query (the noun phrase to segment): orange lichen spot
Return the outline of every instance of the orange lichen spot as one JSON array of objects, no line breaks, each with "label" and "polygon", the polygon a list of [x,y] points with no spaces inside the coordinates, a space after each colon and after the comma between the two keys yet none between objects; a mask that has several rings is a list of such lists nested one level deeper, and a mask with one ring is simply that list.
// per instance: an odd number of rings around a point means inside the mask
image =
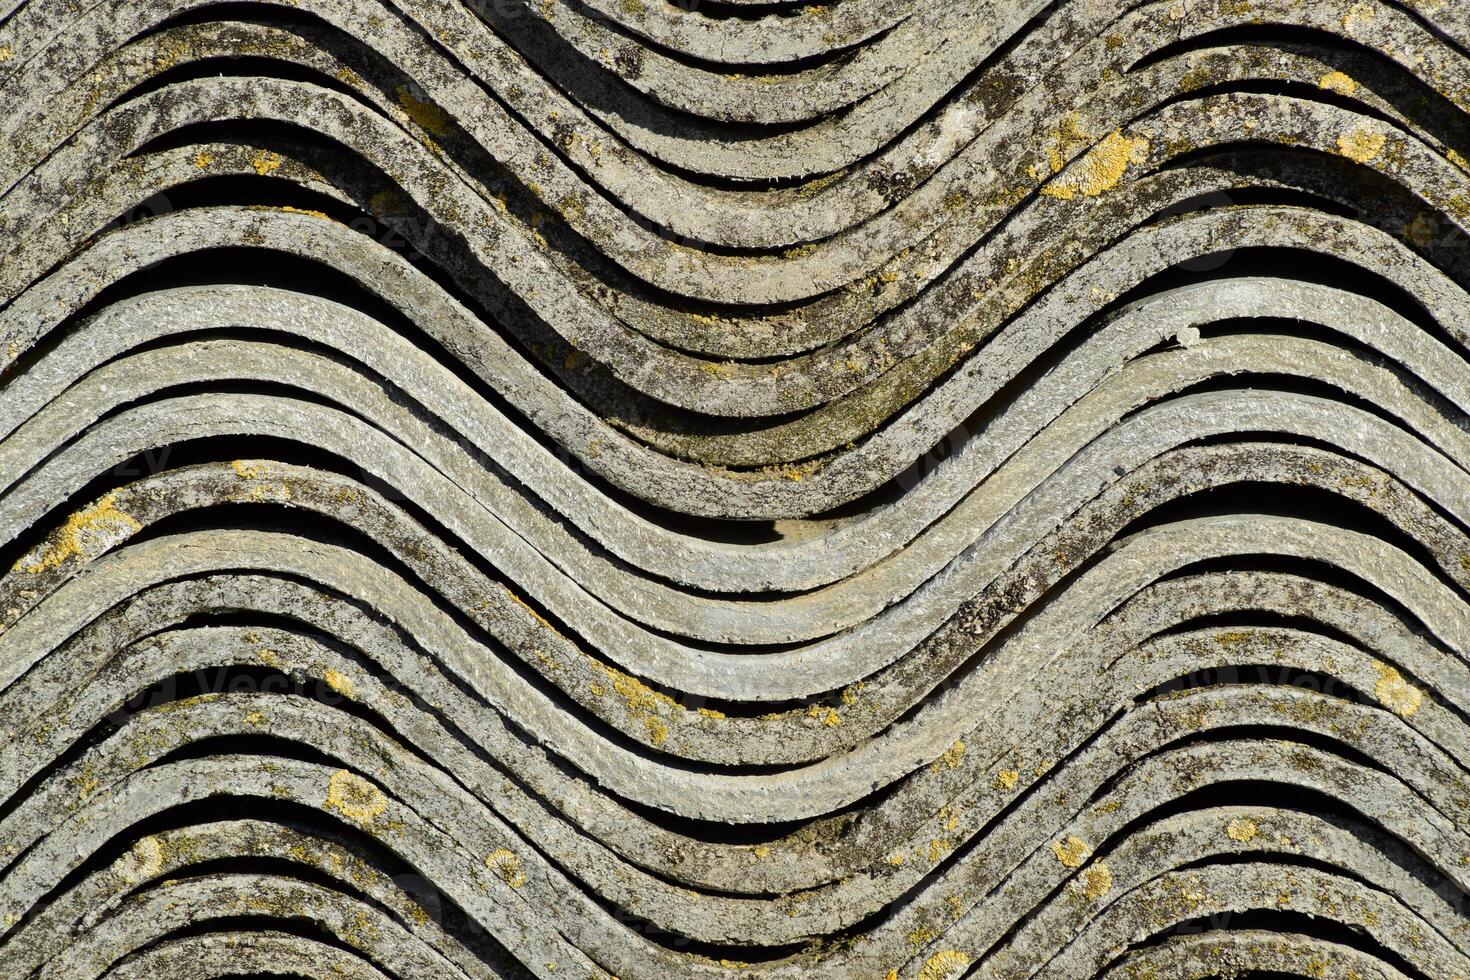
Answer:
[{"label": "orange lichen spot", "polygon": [[251,164],[257,175],[262,176],[268,175],[280,167],[282,160],[279,154],[269,151],[262,150],[252,158]]},{"label": "orange lichen spot", "polygon": [[551,623],[534,608],[508,589],[506,589],[507,596],[524,610],[541,626],[560,636],[560,634]]},{"label": "orange lichen spot", "polygon": [[71,515],[61,529],[48,540],[18,560],[12,568],[35,574],[57,567],[73,557],[88,561],[140,530],[141,526],[138,521],[115,506],[116,492],[108,494],[92,505]]},{"label": "orange lichen spot", "polygon": [[520,868],[520,863],[518,857],[508,849],[500,848],[487,855],[484,864],[514,890],[525,884],[526,879]]},{"label": "orange lichen spot", "polygon": [[344,769],[333,774],[329,781],[325,804],[328,809],[335,810],[351,821],[361,826],[366,826],[387,809],[388,799],[374,784]]},{"label": "orange lichen spot", "polygon": [[669,728],[667,724],[657,718],[651,716],[644,719],[644,726],[647,731],[650,743],[656,746],[662,745],[667,739],[669,732]]},{"label": "orange lichen spot", "polygon": [[1069,868],[1078,868],[1084,863],[1091,852],[1089,845],[1084,841],[1075,836],[1068,836],[1064,840],[1053,842],[1051,848],[1056,858],[1060,863]]},{"label": "orange lichen spot", "polygon": [[1361,125],[1338,137],[1337,142],[1338,149],[1341,155],[1358,163],[1363,164],[1375,159],[1382,151],[1386,143],[1386,136],[1365,125]]},{"label": "orange lichen spot", "polygon": [[957,740],[939,758],[932,767],[936,771],[942,768],[953,770],[959,767],[965,753],[966,747],[962,740]]},{"label": "orange lichen spot", "polygon": [[965,953],[955,950],[943,950],[929,957],[920,968],[916,980],[952,980],[962,975],[971,963],[971,958]]},{"label": "orange lichen spot", "polygon": [[119,872],[128,883],[136,885],[152,878],[162,870],[165,862],[165,853],[162,843],[154,835],[138,839],[118,866]]},{"label": "orange lichen spot", "polygon": [[1423,699],[1423,692],[1407,682],[1395,668],[1376,661],[1373,666],[1379,677],[1374,689],[1375,696],[1381,704],[1402,717],[1409,717],[1419,710]]},{"label": "orange lichen spot", "polygon": [[419,98],[406,87],[399,86],[395,91],[400,105],[409,119],[430,134],[439,137],[447,135],[450,130],[450,117],[437,105],[432,102]]},{"label": "orange lichen spot", "polygon": [[1436,235],[1436,225],[1433,217],[1426,214],[1418,214],[1406,223],[1402,230],[1402,236],[1413,244],[1422,248],[1431,245]]},{"label": "orange lichen spot", "polygon": [[1078,884],[1080,892],[1088,899],[1096,900],[1107,894],[1112,886],[1112,875],[1105,863],[1098,861],[1087,868],[1080,874]]},{"label": "orange lichen spot", "polygon": [[397,213],[404,209],[404,200],[395,190],[384,190],[373,193],[369,199],[369,209],[374,214]]},{"label": "orange lichen spot", "polygon": [[707,374],[721,378],[728,378],[733,377],[735,372],[733,364],[717,362],[701,362],[698,366],[699,370]]},{"label": "orange lichen spot", "polygon": [[343,697],[350,699],[355,699],[355,690],[350,677],[336,670],[327,670],[324,675],[324,679],[329,688]]},{"label": "orange lichen spot", "polygon": [[1332,71],[1322,75],[1318,81],[1319,88],[1345,96],[1352,96],[1356,91],[1359,85],[1352,77],[1341,71]]},{"label": "orange lichen spot", "polygon": [[1371,5],[1363,2],[1353,4],[1341,19],[1342,26],[1349,31],[1355,30],[1358,25],[1368,23],[1374,18],[1375,12]]},{"label": "orange lichen spot", "polygon": [[821,719],[823,725],[830,727],[836,727],[841,725],[841,716],[834,708],[826,708],[816,705],[812,705],[808,710],[808,716]]},{"label": "orange lichen spot", "polygon": [[1093,139],[1092,134],[1082,129],[1078,116],[1074,113],[1069,113],[1064,117],[1053,135],[1053,139],[1047,150],[1048,163],[1052,173],[1059,173],[1065,166],[1068,154],[1072,149],[1084,147]]},{"label": "orange lichen spot", "polygon": [[938,938],[939,933],[933,928],[920,925],[909,931],[906,936],[907,942],[916,949],[921,947]]},{"label": "orange lichen spot", "polygon": [[654,690],[636,678],[612,667],[593,660],[591,664],[593,668],[602,673],[611,684],[614,692],[624,701],[630,711],[636,715],[644,714],[657,710],[659,706],[678,708],[682,707],[670,697]]},{"label": "orange lichen spot", "polygon": [[1234,818],[1227,823],[1226,832],[1229,838],[1240,843],[1247,843],[1253,840],[1258,834],[1258,827],[1254,820],[1247,818]]},{"label": "orange lichen spot", "polygon": [[287,213],[304,215],[326,220],[332,220],[325,212],[317,210],[297,208],[292,206],[280,206],[277,210]]},{"label": "orange lichen spot", "polygon": [[1061,177],[1042,189],[1044,195],[1064,200],[1072,200],[1078,196],[1094,197],[1116,188],[1130,164],[1141,164],[1147,160],[1150,143],[1145,137],[1131,138],[1123,135],[1121,130],[1114,130],[1079,160]]}]

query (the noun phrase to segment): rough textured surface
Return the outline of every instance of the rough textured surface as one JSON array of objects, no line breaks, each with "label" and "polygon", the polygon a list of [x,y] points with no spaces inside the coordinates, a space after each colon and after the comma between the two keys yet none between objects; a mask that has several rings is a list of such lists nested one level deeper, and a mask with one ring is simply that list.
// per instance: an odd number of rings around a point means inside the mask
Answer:
[{"label": "rough textured surface", "polygon": [[0,0],[0,662],[0,978],[783,978],[1401,978],[1470,980],[1470,6],[1458,0],[850,0],[801,6],[776,0]]}]

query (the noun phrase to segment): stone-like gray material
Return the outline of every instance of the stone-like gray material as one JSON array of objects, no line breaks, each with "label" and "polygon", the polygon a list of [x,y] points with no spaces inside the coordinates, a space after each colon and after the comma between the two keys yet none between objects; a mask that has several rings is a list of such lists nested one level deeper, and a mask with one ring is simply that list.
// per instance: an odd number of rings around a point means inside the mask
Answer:
[{"label": "stone-like gray material", "polygon": [[1470,6],[1450,0],[937,0],[655,2],[650,0],[0,0],[0,803],[0,976],[38,980],[228,977],[871,980],[1236,977],[1470,978]]}]

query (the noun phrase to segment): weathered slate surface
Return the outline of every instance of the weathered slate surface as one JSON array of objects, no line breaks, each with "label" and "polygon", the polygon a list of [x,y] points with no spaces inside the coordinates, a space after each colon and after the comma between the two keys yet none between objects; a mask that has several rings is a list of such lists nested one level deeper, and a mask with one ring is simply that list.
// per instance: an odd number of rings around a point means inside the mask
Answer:
[{"label": "weathered slate surface", "polygon": [[333,0],[0,0],[0,647],[0,978],[735,978],[1470,977],[1470,7],[1455,0],[769,2]]}]

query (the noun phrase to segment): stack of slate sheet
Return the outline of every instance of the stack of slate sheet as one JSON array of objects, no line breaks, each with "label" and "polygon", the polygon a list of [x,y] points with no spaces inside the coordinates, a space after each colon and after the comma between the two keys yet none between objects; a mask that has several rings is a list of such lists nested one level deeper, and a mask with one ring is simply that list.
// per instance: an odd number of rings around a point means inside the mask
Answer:
[{"label": "stack of slate sheet", "polygon": [[839,0],[807,6],[771,0],[0,0],[0,977],[13,978],[770,978],[1470,978],[1470,5],[1458,0]]}]

